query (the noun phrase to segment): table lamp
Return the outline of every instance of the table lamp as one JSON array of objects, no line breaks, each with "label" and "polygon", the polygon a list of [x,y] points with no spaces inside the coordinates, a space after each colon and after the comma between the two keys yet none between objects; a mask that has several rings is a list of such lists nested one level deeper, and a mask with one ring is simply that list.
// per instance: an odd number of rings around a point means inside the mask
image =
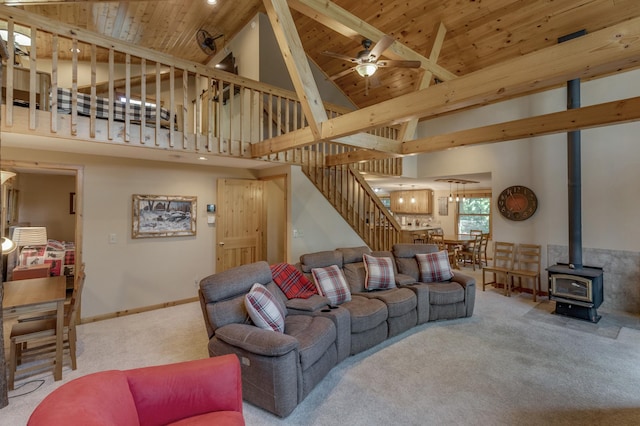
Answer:
[{"label": "table lamp", "polygon": [[21,250],[28,246],[42,246],[47,244],[47,238],[46,227],[16,227],[13,231],[12,238],[20,253],[20,266],[26,266],[26,257],[23,258]]}]

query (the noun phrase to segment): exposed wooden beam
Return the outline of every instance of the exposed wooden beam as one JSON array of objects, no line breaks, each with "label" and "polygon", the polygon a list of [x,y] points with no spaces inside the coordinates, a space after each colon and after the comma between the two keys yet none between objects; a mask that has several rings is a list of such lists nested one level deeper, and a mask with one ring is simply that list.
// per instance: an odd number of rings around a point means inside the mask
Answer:
[{"label": "exposed wooden beam", "polygon": [[302,110],[316,139],[321,135],[320,125],[328,118],[321,99],[320,94],[311,71],[308,61],[286,0],[264,0],[265,7],[294,87],[300,101]]},{"label": "exposed wooden beam", "polygon": [[[60,5],[78,3],[95,3],[108,2],[113,3],[114,0],[0,0],[0,4],[3,4],[7,6],[22,6],[26,5],[30,6],[55,5]],[[121,0],[120,2],[128,3],[131,2],[136,2],[147,1],[149,0]],[[169,1],[167,0],[155,0],[156,2],[163,1]]]},{"label": "exposed wooden beam", "polygon": [[[289,3],[292,8],[321,23],[331,29],[350,38],[355,38],[354,33],[371,40],[376,43],[386,34],[345,10],[331,1],[323,0],[290,0]],[[440,79],[444,81],[456,78],[456,75],[440,66],[433,61],[416,52],[396,40],[384,54],[391,59],[403,59],[420,61],[422,68],[430,71]]]},{"label": "exposed wooden beam", "polygon": [[[400,123],[411,119],[430,116],[494,102],[505,98],[519,96],[549,88],[575,78],[590,78],[613,72],[618,72],[638,66],[640,62],[640,18],[635,18],[567,42],[521,56],[443,83],[328,120],[322,127],[322,140],[329,140],[383,126]],[[313,142],[301,130],[252,145],[252,156],[257,157],[290,149]]]},{"label": "exposed wooden beam", "polygon": [[332,142],[340,143],[356,147],[366,148],[371,150],[380,151],[391,155],[392,156],[399,156],[402,150],[401,143],[395,140],[365,133],[360,133],[354,135],[333,139]]},{"label": "exposed wooden beam", "polygon": [[633,98],[584,107],[491,125],[410,141],[403,143],[402,152],[406,154],[413,154],[439,151],[457,147],[496,142],[507,141],[585,129],[640,120],[640,97]]},{"label": "exposed wooden beam", "polygon": [[[435,35],[433,38],[432,36],[433,42],[430,50],[429,59],[435,63],[437,62],[447,30],[443,23],[441,21],[435,30]],[[407,141],[415,138],[415,134],[418,123],[418,118],[415,118],[404,123],[401,127],[398,137],[400,141]],[[431,83],[433,73],[427,70],[423,74],[416,89],[418,91],[427,88]]]},{"label": "exposed wooden beam", "polygon": [[376,160],[386,159],[392,157],[401,157],[402,155],[393,154],[386,152],[375,151],[366,149],[361,149],[339,154],[329,155],[325,157],[325,162],[326,166],[335,166],[347,164],[351,164]]}]

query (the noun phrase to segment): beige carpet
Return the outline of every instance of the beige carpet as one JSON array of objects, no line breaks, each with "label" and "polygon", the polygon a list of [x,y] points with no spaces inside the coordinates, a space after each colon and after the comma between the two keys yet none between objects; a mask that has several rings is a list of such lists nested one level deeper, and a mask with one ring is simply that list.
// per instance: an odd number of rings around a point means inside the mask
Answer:
[{"label": "beige carpet", "polygon": [[[336,367],[287,419],[280,419],[245,402],[244,410],[247,425],[388,425],[479,425],[640,425],[640,363],[640,319],[627,315],[625,321],[604,327],[572,319],[554,318],[545,299],[535,305],[527,294],[505,298],[498,289],[481,292],[481,285],[477,292],[476,310],[472,318],[431,323],[417,327],[367,352],[351,357]],[[192,303],[155,311],[79,326],[79,370],[71,371],[67,366],[63,371],[63,382],[54,382],[50,373],[42,375],[44,382],[41,386],[33,380],[10,394],[10,405],[0,410],[0,425],[24,425],[35,406],[50,392],[62,383],[85,374],[106,369],[124,369],[207,357],[206,336],[199,305]],[[604,318],[618,318],[615,314],[600,311]],[[605,333],[598,333],[597,328],[607,328]]]}]

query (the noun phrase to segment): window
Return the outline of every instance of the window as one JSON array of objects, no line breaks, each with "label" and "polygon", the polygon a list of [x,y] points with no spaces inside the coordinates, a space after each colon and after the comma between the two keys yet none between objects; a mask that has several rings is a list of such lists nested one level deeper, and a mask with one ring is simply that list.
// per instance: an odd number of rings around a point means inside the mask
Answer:
[{"label": "window", "polygon": [[459,201],[458,206],[457,228],[459,234],[469,234],[471,230],[482,230],[483,233],[491,233],[491,194],[475,194]]}]

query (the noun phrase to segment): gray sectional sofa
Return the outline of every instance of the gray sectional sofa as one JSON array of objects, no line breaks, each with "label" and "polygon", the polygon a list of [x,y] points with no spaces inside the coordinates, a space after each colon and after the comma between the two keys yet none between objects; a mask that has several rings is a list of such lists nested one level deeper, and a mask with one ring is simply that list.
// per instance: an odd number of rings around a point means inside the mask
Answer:
[{"label": "gray sectional sofa", "polygon": [[[234,353],[239,357],[242,369],[243,397],[249,402],[281,417],[287,417],[333,367],[349,356],[374,347],[385,340],[428,321],[472,316],[475,299],[475,279],[455,271],[453,279],[443,282],[422,283],[416,254],[438,252],[437,246],[426,244],[398,244],[389,252],[372,252],[366,247],[342,248],[302,255],[297,268],[309,278],[313,269],[335,265],[346,279],[350,292],[350,300],[335,306],[325,297],[316,294],[306,299],[290,298],[273,282],[270,266],[265,262],[258,262],[238,267],[203,278],[200,283],[199,296],[209,339],[208,348],[210,357]],[[284,333],[258,328],[249,317],[244,300],[255,283],[265,285],[284,314]],[[363,262],[363,254],[392,259],[396,288],[369,291],[365,287],[366,270]]]}]

